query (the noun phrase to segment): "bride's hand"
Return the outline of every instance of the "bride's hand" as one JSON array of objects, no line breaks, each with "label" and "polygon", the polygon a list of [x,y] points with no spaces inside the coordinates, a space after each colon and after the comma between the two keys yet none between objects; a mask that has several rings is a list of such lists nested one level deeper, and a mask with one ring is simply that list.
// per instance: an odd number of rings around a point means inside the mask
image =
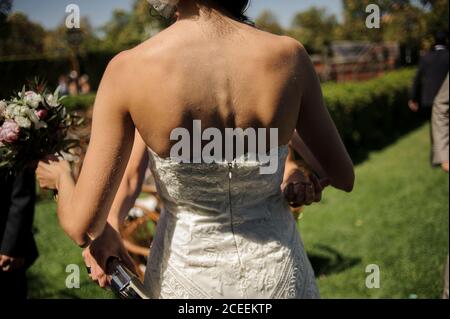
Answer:
[{"label": "bride's hand", "polygon": [[136,273],[135,266],[124,245],[120,234],[109,224],[107,224],[101,236],[92,242],[89,247],[84,250],[82,254],[88,271],[92,280],[98,282],[99,286],[103,288],[110,284],[110,274],[108,271],[107,261],[112,257],[117,258],[128,268],[133,272]]},{"label": "bride's hand", "polygon": [[66,174],[71,174],[71,168],[69,162],[63,160],[59,160],[56,156],[50,156],[39,162],[36,171],[36,175],[39,182],[40,187],[44,189],[51,189],[55,190],[58,189],[58,185],[61,175]]},{"label": "bride's hand", "polygon": [[290,169],[285,176],[285,179],[282,185],[282,190],[290,205],[295,208],[306,205],[310,205],[315,202],[320,202],[322,199],[322,191],[330,184],[328,179],[320,180],[314,173],[308,172],[304,167],[296,167]]}]

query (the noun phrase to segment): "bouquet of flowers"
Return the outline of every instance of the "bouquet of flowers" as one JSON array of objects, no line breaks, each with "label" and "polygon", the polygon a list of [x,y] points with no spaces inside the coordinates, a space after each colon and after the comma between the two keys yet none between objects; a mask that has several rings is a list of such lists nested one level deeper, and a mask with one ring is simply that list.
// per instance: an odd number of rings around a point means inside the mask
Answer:
[{"label": "bouquet of flowers", "polygon": [[59,89],[52,93],[48,92],[44,85],[36,84],[33,89],[27,91],[25,85],[20,93],[8,101],[0,100],[0,178],[13,174],[29,167],[33,167],[40,160],[49,155],[57,154],[62,155],[78,145],[78,140],[68,138],[69,129],[81,125],[83,120],[76,115],[67,113],[65,108],[61,103],[63,97],[59,97]]}]

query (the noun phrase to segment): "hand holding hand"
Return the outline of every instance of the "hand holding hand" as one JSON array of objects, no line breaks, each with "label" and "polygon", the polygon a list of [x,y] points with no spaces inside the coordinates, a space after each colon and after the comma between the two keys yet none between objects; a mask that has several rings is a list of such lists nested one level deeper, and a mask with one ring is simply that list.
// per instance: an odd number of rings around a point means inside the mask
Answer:
[{"label": "hand holding hand", "polygon": [[110,274],[108,270],[108,260],[112,257],[118,258],[123,264],[133,272],[136,272],[135,266],[124,245],[123,244],[120,234],[109,224],[107,224],[101,236],[92,242],[89,247],[84,250],[82,255],[91,278],[93,281],[97,281],[100,287],[105,288],[110,282]]},{"label": "hand holding hand", "polygon": [[308,172],[305,168],[297,167],[298,168],[291,169],[282,185],[282,189],[290,205],[295,208],[306,205],[310,205],[315,202],[320,202],[322,199],[322,191],[330,184],[328,179],[319,180],[319,179],[315,174]]},{"label": "hand holding hand", "polygon": [[42,161],[40,161],[36,170],[36,175],[38,179],[40,187],[44,189],[51,189],[55,190],[58,188],[58,184],[61,174],[71,174],[71,168],[69,162],[63,160],[59,160],[56,156],[49,156]]},{"label": "hand holding hand", "polygon": [[417,113],[419,110],[419,106],[417,102],[412,100],[411,99],[408,103],[409,108],[415,113]]}]

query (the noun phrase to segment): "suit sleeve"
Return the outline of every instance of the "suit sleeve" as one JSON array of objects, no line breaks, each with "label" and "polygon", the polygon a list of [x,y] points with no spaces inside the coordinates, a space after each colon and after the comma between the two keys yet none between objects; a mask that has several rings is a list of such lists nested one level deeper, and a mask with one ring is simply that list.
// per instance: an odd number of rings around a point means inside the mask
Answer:
[{"label": "suit sleeve", "polygon": [[421,98],[422,74],[423,76],[423,58],[422,58],[419,64],[419,66],[415,77],[413,83],[411,95],[411,100],[418,102],[420,102]]},{"label": "suit sleeve", "polygon": [[22,172],[15,177],[12,186],[11,203],[9,208],[2,240],[1,241],[0,254],[1,254],[13,257],[27,257],[30,252],[30,241],[33,241],[32,236],[32,227],[34,215],[35,195],[35,177],[33,172]]},{"label": "suit sleeve", "polygon": [[439,165],[445,162],[449,161],[449,77],[448,74],[438,95],[435,100],[433,108],[432,123],[433,145],[433,165]]}]

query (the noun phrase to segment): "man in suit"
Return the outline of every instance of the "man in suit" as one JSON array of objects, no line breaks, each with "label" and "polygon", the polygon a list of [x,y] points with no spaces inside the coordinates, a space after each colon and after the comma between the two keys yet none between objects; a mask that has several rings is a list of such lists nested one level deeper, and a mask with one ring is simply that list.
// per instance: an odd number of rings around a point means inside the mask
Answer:
[{"label": "man in suit", "polygon": [[35,197],[35,176],[33,170],[25,170],[14,176],[9,177],[0,181],[0,292],[0,299],[23,299],[27,298],[27,286],[26,271],[28,267],[32,265],[38,255],[32,231],[32,227],[34,215]]},{"label": "man in suit", "polygon": [[[441,166],[444,171],[448,173],[449,171],[449,76],[448,74],[434,102],[432,118],[432,131],[434,143],[433,150],[433,164],[437,166]],[[447,263],[445,268],[444,289],[443,299],[449,299],[449,262],[447,256]]]},{"label": "man in suit", "polygon": [[430,119],[433,105],[435,99],[449,70],[449,52],[447,46],[447,34],[444,32],[438,32],[435,37],[435,45],[433,50],[421,58],[418,70],[414,82],[412,90],[412,96],[409,105],[410,109],[414,112],[419,112],[428,119]]}]

